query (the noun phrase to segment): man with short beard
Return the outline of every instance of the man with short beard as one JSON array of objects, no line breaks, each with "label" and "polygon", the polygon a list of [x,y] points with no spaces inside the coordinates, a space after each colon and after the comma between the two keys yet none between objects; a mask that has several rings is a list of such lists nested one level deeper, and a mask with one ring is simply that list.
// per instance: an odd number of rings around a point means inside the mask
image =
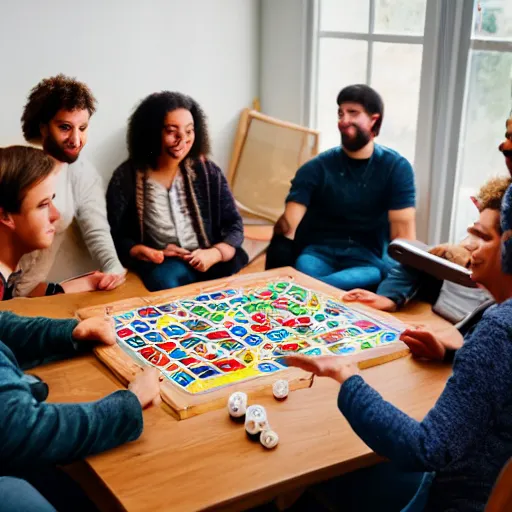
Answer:
[{"label": "man with short beard", "polygon": [[22,129],[26,141],[42,146],[45,153],[53,158],[58,172],[55,203],[62,217],[56,224],[57,231],[51,248],[28,254],[20,261],[21,277],[15,284],[14,294],[20,296],[39,296],[63,292],[64,288],[52,286],[45,282],[52,266],[66,230],[76,216],[87,248],[102,270],[66,283],[65,292],[70,293],[97,290],[111,290],[123,282],[125,278],[125,270],[119,260],[114,246],[106,216],[105,191],[100,177],[92,164],[79,155],[86,144],[90,117],[96,111],[96,101],[90,90],[85,84],[63,75],[58,75],[43,80],[32,89],[22,115]]},{"label": "man with short beard", "polygon": [[338,112],[338,126],[341,136],[341,146],[325,151],[302,166],[295,176],[287,199],[285,212],[276,225],[273,245],[280,236],[282,243],[294,246],[293,250],[297,256],[295,265],[298,270],[329,284],[345,290],[376,287],[393,265],[386,255],[389,242],[395,238],[415,239],[415,190],[413,170],[409,162],[396,151],[375,143],[374,139],[379,133],[383,118],[384,108],[382,97],[367,85],[353,85],[342,89],[337,98]]}]

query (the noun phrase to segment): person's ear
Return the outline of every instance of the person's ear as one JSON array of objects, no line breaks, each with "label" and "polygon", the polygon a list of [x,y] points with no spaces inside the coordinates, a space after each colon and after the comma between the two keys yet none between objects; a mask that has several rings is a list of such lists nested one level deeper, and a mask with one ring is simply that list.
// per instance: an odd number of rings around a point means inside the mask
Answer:
[{"label": "person's ear", "polygon": [[14,230],[16,226],[15,227],[15,222],[11,213],[6,212],[3,208],[0,208],[0,223],[5,226],[12,230]]},{"label": "person's ear", "polygon": [[371,130],[375,135],[375,125],[380,117],[380,114],[376,114],[378,113],[370,115],[370,118],[372,122],[371,129]]}]

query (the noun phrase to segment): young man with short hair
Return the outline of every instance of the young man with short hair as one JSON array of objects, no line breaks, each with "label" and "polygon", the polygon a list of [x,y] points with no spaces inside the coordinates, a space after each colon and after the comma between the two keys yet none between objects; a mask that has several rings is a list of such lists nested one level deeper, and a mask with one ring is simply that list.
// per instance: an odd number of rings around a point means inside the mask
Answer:
[{"label": "young man with short hair", "polygon": [[[52,510],[52,505],[59,510],[89,510],[79,507],[83,496],[76,503],[74,499],[80,491],[73,487],[73,482],[56,469],[56,465],[69,463],[136,439],[141,435],[143,425],[142,408],[159,399],[158,371],[144,372],[130,384],[129,390],[117,391],[100,400],[88,403],[54,404],[45,402],[48,392],[47,386],[36,378],[21,371],[49,361],[70,357],[87,349],[92,341],[99,341],[108,345],[116,343],[112,322],[103,318],[97,317],[82,321],[21,317],[6,311],[0,313],[0,453],[0,508],[9,512],[21,510]],[[37,149],[19,145],[0,149],[0,299],[9,299],[11,294],[10,277],[23,254],[36,250],[44,250],[52,244],[59,215],[53,203],[55,185],[54,160]],[[45,501],[26,481],[46,497]]]}]

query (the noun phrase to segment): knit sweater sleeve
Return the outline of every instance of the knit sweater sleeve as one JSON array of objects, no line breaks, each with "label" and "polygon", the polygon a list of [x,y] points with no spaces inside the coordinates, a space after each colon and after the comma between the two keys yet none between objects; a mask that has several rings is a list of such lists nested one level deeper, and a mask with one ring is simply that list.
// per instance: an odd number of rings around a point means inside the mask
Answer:
[{"label": "knit sweater sleeve", "polygon": [[100,176],[92,164],[85,160],[81,159],[68,168],[72,173],[72,185],[76,208],[76,218],[86,245],[93,258],[100,266],[102,271],[109,273],[122,273],[124,269],[117,255],[107,218],[104,187]]},{"label": "knit sweater sleeve", "polygon": [[212,162],[207,162],[211,172],[216,175],[218,186],[218,196],[220,204],[220,213],[221,241],[236,248],[242,245],[244,238],[244,234],[243,221],[236,205],[235,200],[230,189],[226,178],[221,170]]},{"label": "knit sweater sleeve", "polygon": [[0,417],[0,465],[3,471],[17,470],[57,464],[66,464],[109,449],[138,438],[142,432],[143,424],[142,411],[137,397],[130,391],[124,390],[115,392],[96,402],[60,404],[38,402],[32,395],[28,384],[13,362],[0,349],[0,406],[2,410]]},{"label": "knit sweater sleeve", "polygon": [[136,396],[130,391],[118,391],[98,401],[89,403],[57,404],[39,402],[33,397],[29,384],[15,362],[28,366],[46,361],[52,357],[70,355],[76,352],[71,333],[78,322],[74,320],[61,320],[21,317],[5,311],[0,317],[0,395],[0,467],[6,471],[51,464],[65,464],[92,454],[98,453],[139,437],[143,426],[141,406]]},{"label": "knit sweater sleeve", "polygon": [[[509,397],[512,384],[512,343],[509,320],[500,315],[497,307],[492,314],[485,316],[457,354],[454,364],[453,373],[438,401],[422,422],[414,420],[386,401],[359,376],[350,377],[341,387],[338,399],[338,405],[356,433],[376,452],[411,470],[424,471],[436,471],[461,458],[484,436],[495,413]],[[510,316],[512,307],[505,310]]]},{"label": "knit sweater sleeve", "polygon": [[130,161],[126,161],[115,170],[110,180],[107,190],[106,198],[107,204],[107,216],[110,227],[113,240],[116,248],[121,260],[125,265],[129,266],[132,259],[130,255],[131,248],[141,241],[137,239],[138,226],[136,224],[138,218],[131,218],[129,214],[130,204],[135,201],[135,187],[134,180],[131,174],[131,165]]},{"label": "knit sweater sleeve", "polygon": [[76,354],[75,344],[72,337],[72,333],[79,321],[72,319],[59,320],[41,317],[24,317],[7,311],[0,313],[0,340],[12,351],[18,362],[22,367],[27,368],[41,364],[56,357],[69,356]]}]

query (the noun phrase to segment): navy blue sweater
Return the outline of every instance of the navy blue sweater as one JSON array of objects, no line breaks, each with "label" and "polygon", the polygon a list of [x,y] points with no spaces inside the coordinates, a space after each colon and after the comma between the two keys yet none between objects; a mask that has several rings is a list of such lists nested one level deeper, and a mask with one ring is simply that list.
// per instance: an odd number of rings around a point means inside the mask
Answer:
[{"label": "navy blue sweater", "polygon": [[461,512],[482,511],[500,471],[512,454],[512,299],[487,310],[474,330],[467,335],[463,346],[456,354],[452,375],[438,401],[422,422],[414,420],[387,402],[359,376],[350,377],[341,387],[337,404],[356,433],[377,453],[390,459],[407,469],[414,471],[436,472],[429,496],[427,511],[454,510]]},{"label": "navy blue sweater", "polygon": [[143,427],[142,409],[136,396],[128,390],[117,391],[96,402],[84,403],[55,404],[37,401],[21,369],[52,360],[77,354],[76,346],[71,334],[77,324],[77,320],[56,320],[44,318],[30,318],[20,317],[9,312],[1,312],[0,318],[0,394],[0,476],[34,467],[68,463],[139,438]]}]

